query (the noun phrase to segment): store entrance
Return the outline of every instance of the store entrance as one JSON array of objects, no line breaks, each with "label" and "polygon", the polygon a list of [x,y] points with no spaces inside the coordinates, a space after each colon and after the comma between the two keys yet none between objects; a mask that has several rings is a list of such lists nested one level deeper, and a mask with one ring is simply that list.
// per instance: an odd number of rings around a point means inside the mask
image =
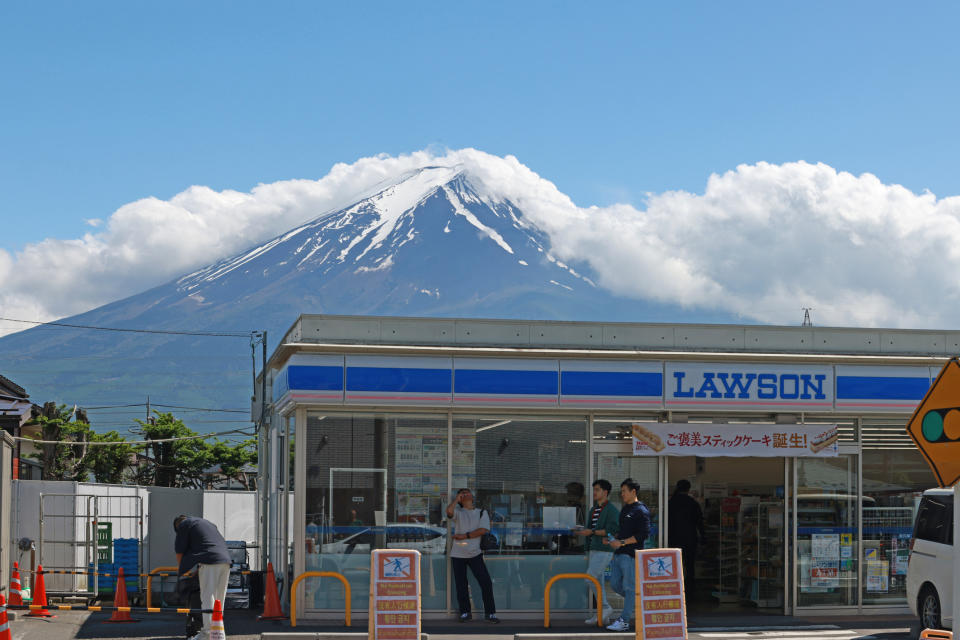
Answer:
[{"label": "store entrance", "polygon": [[674,497],[678,481],[685,480],[691,484],[689,494],[701,507],[703,520],[699,546],[692,550],[690,530],[695,525],[681,499],[675,499],[673,514],[670,510],[671,501],[667,501],[667,545],[686,547],[685,556],[695,558],[693,576],[688,572],[688,606],[692,612],[738,612],[748,609],[767,610],[771,613],[783,613],[786,557],[785,458],[695,457],[669,457],[667,470],[669,499]]}]

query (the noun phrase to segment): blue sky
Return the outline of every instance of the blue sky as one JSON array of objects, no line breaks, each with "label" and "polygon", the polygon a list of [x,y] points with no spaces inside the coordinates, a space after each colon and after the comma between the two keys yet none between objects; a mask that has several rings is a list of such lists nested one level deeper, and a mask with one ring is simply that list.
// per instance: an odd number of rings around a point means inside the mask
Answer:
[{"label": "blue sky", "polygon": [[953,3],[806,2],[802,3],[442,3],[44,2],[0,5],[0,54],[5,62],[0,107],[0,211],[4,224],[0,248],[12,252],[48,237],[75,238],[90,230],[83,219],[106,218],[119,206],[145,196],[168,198],[192,184],[247,190],[260,182],[324,176],[332,164],[382,152],[398,154],[436,145],[450,148],[473,147],[498,155],[513,154],[583,206],[627,202],[643,206],[645,193],[679,189],[703,192],[708,175],[745,163],[824,162],[841,171],[876,173],[882,182],[946,196],[960,193],[956,154],[960,144],[960,44],[955,31],[960,11]]}]

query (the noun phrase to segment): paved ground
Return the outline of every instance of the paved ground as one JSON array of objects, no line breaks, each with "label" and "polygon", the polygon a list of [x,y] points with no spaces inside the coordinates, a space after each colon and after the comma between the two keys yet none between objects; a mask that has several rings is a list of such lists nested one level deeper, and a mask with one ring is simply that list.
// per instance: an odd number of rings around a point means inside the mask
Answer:
[{"label": "paved ground", "polygon": [[[917,638],[917,632],[911,629],[912,620],[904,617],[884,617],[795,619],[781,617],[755,616],[736,619],[729,616],[691,619],[691,640],[910,640]],[[65,611],[50,619],[18,619],[11,624],[13,640],[111,640],[142,639],[183,640],[184,618],[171,614],[142,614],[136,617],[142,621],[134,624],[106,624],[109,614]],[[513,640],[514,633],[541,634],[547,632],[536,621],[506,621],[497,627],[479,622],[463,625],[454,622],[428,621],[424,630],[430,634],[431,640],[453,640],[467,636],[472,640]],[[287,623],[258,623],[253,613],[246,611],[227,611],[226,628],[230,640],[259,640],[261,632],[293,631]],[[601,633],[595,628],[561,623],[552,625],[550,632],[582,635],[586,638],[618,637],[618,634]],[[345,627],[333,625],[318,626],[300,624],[295,631],[347,631]],[[349,631],[365,632],[365,620],[359,620]]]}]

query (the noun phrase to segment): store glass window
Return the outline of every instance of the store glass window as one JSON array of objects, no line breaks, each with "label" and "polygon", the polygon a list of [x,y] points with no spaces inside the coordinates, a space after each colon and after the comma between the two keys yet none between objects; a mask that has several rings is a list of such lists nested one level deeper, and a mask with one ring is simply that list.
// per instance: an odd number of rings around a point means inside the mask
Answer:
[{"label": "store glass window", "polygon": [[[419,550],[422,555],[422,605],[424,609],[442,610],[446,608],[446,553],[447,535],[443,513],[447,497],[447,444],[448,422],[446,416],[364,415],[322,415],[309,413],[307,419],[304,449],[306,453],[306,504],[305,569],[339,571],[351,582],[354,608],[367,608],[371,549],[396,547]],[[306,581],[305,609],[310,610],[343,610],[343,589],[311,579]]]},{"label": "store glass window", "polygon": [[[863,604],[906,604],[906,582],[910,540],[912,536],[915,516],[924,490],[934,486],[934,478],[922,455],[911,443],[875,443],[872,448],[864,447],[863,460],[864,507],[863,511],[864,569]],[[903,428],[901,424],[896,435],[903,435]]]},{"label": "store glass window", "polygon": [[796,458],[797,502],[798,606],[850,606],[858,603],[857,582],[858,502],[863,501],[864,505],[873,504],[873,500],[865,496],[861,496],[857,481],[857,460],[855,455],[842,455],[835,458]]},{"label": "store glass window", "polygon": [[[572,527],[583,524],[587,500],[587,426],[585,420],[516,418],[507,416],[477,417],[455,417],[453,425],[453,483],[450,494],[461,488],[470,488],[476,494],[478,506],[489,511],[499,548],[485,553],[485,560],[494,582],[494,592],[498,610],[542,610],[544,586],[550,577],[559,573],[582,572],[587,568],[582,541],[571,534]],[[587,591],[582,581],[565,580],[558,583],[552,588],[551,605],[553,609],[587,609]],[[469,573],[475,611],[482,611],[479,588]]]}]

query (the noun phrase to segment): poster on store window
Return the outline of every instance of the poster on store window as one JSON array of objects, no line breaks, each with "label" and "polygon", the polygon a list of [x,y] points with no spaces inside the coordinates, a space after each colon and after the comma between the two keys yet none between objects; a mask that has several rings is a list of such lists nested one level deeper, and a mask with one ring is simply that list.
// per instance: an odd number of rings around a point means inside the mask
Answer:
[{"label": "poster on store window", "polygon": [[839,432],[836,424],[803,425],[759,424],[633,423],[632,428],[634,456],[754,457],[836,457],[838,453]]},{"label": "poster on store window", "polygon": [[810,562],[810,586],[814,588],[820,588],[831,589],[839,587],[839,560],[820,560],[813,558]]},{"label": "poster on store window", "polygon": [[889,589],[889,562],[877,560],[868,560],[866,563],[866,591],[876,593],[886,593]]},{"label": "poster on store window", "polygon": [[811,539],[811,554],[814,559],[821,560],[835,560],[840,558],[840,534],[812,534]]}]

